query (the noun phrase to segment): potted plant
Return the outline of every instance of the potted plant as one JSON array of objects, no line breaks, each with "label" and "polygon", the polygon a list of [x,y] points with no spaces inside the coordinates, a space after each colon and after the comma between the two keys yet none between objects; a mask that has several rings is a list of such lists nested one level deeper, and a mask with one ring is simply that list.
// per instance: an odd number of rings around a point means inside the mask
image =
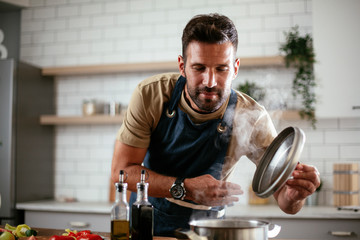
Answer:
[{"label": "potted plant", "polygon": [[247,80],[244,82],[246,83],[240,84],[237,86],[237,90],[246,94],[253,98],[255,101],[259,101],[263,100],[265,96],[265,92],[263,88],[259,86],[255,83],[252,83]]},{"label": "potted plant", "polygon": [[316,96],[314,92],[314,88],[316,85],[313,66],[315,62],[315,55],[313,47],[313,43],[312,38],[310,34],[305,34],[305,36],[300,36],[298,26],[294,26],[289,32],[284,33],[286,37],[286,42],[281,45],[280,49],[281,53],[285,54],[285,61],[286,67],[294,67],[296,70],[295,75],[293,80],[293,84],[292,88],[294,97],[300,95],[302,98],[302,104],[303,108],[299,112],[302,119],[307,118],[311,123],[314,129],[316,123],[315,110]]}]

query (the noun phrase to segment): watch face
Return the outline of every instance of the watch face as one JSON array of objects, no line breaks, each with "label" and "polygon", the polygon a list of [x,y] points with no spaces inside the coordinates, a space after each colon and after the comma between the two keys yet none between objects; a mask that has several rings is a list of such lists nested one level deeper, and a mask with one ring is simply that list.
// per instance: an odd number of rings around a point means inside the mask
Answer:
[{"label": "watch face", "polygon": [[174,185],[171,189],[171,195],[172,195],[174,199],[181,199],[184,195],[184,190],[182,186],[180,185]]}]

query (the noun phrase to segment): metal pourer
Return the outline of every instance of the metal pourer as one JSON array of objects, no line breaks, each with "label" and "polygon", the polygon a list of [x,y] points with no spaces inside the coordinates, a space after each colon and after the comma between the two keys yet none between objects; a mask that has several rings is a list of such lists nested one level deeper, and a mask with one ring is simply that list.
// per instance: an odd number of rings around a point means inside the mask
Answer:
[{"label": "metal pourer", "polygon": [[125,183],[126,177],[125,179],[125,174],[124,170],[120,170],[119,177],[119,182],[115,183],[116,188],[118,192],[123,192],[125,190],[126,192],[127,187],[127,183]]}]

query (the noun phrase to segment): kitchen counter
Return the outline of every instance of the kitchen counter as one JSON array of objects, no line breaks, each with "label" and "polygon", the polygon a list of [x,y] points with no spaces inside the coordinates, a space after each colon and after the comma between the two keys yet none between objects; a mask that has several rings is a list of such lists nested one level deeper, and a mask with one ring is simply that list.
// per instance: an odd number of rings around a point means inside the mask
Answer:
[{"label": "kitchen counter", "polygon": [[[227,208],[226,215],[232,217],[239,216],[249,218],[285,218],[304,219],[308,218],[319,219],[360,219],[360,212],[357,212],[349,210],[337,210],[337,208],[332,206],[304,206],[300,212],[294,215],[290,215],[283,212],[275,205],[236,205]],[[19,203],[15,206],[20,210],[37,211],[64,212],[83,213],[110,214],[112,203],[106,202],[68,202],[46,201],[36,201],[30,202]]]}]

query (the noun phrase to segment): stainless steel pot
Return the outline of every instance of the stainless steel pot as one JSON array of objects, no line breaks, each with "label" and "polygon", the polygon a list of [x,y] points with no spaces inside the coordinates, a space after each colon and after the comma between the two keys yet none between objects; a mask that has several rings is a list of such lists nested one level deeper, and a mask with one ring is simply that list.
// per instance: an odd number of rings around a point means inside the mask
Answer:
[{"label": "stainless steel pot", "polygon": [[198,220],[194,220],[189,223],[191,228],[190,231],[181,232],[187,235],[188,238],[192,240],[259,240],[271,238],[275,237],[280,233],[281,227],[277,225],[270,224],[269,222],[264,221],[252,220],[248,220],[240,218],[228,218],[224,219],[216,219]]}]

